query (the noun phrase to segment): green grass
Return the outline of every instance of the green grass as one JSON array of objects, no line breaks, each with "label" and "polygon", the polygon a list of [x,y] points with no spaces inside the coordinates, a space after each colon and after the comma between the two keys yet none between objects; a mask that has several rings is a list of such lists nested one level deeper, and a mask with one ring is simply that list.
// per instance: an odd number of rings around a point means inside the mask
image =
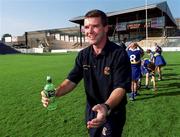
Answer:
[{"label": "green grass", "polygon": [[[54,81],[53,82],[56,86],[65,79],[67,75],[73,66],[74,60],[76,53],[69,53],[67,54],[54,54],[20,55],[0,55],[0,137],[56,137],[88,137],[87,131],[85,125],[84,119],[85,101],[83,82],[79,83],[76,89],[68,95],[58,99],[58,108],[54,111],[47,111],[42,105],[40,99],[41,99],[40,92],[43,88],[45,84],[47,75],[51,75]],[[158,94],[155,96],[151,90],[141,90],[141,95],[133,102],[128,101],[127,110],[127,120],[123,134],[124,137],[180,137],[180,108],[179,110],[180,103],[180,70],[179,72],[180,64],[180,52],[165,52],[164,56],[167,62],[167,66],[163,68],[164,81],[158,81]]]}]

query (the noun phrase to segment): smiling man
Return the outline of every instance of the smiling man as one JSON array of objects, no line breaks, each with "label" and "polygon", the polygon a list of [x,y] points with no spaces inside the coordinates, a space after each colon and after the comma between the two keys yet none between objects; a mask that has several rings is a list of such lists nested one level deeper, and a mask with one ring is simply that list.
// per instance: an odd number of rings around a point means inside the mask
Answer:
[{"label": "smiling man", "polygon": [[[130,90],[131,80],[131,69],[130,62],[128,56],[126,52],[122,47],[117,45],[109,40],[107,35],[108,29],[108,24],[107,17],[105,13],[99,10],[91,10],[85,15],[84,24],[84,30],[90,46],[80,51],[76,58],[74,67],[69,74],[65,80],[59,86],[56,91],[56,96],[60,97],[72,91],[81,80],[82,79],[84,80],[84,84],[86,95],[87,100],[86,109],[86,125],[88,129],[90,137],[120,137],[122,133],[123,127],[125,123],[126,117],[126,111],[125,106],[127,102],[126,96],[126,92]],[[49,99],[41,91],[42,98],[42,102],[45,107],[48,107]]]}]

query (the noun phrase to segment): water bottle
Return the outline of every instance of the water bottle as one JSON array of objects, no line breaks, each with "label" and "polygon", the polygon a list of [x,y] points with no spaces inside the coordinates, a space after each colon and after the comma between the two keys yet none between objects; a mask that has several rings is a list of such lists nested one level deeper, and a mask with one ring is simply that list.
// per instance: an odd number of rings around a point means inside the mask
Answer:
[{"label": "water bottle", "polygon": [[47,76],[47,80],[46,78],[47,83],[44,88],[44,92],[46,96],[50,99],[50,101],[47,108],[49,110],[55,110],[57,108],[57,104],[55,96],[55,87],[53,83],[52,84],[52,80],[50,76]]}]

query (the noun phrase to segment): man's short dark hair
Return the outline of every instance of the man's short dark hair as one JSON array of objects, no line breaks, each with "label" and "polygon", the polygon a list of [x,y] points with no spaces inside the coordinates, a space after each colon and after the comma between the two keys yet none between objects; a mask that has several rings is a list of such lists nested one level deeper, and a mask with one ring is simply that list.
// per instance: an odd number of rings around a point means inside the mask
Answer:
[{"label": "man's short dark hair", "polygon": [[102,22],[102,25],[105,26],[108,24],[108,20],[107,16],[103,11],[95,9],[96,10],[92,10],[88,12],[85,14],[85,18],[92,17],[100,17]]}]

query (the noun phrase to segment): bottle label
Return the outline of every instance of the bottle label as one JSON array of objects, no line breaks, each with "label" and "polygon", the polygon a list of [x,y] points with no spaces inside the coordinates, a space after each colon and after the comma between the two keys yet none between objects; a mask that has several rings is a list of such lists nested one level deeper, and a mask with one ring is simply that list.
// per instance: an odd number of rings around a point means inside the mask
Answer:
[{"label": "bottle label", "polygon": [[48,92],[48,98],[56,96],[55,95],[55,91],[53,90],[49,91]]}]

